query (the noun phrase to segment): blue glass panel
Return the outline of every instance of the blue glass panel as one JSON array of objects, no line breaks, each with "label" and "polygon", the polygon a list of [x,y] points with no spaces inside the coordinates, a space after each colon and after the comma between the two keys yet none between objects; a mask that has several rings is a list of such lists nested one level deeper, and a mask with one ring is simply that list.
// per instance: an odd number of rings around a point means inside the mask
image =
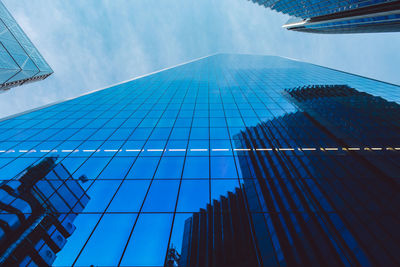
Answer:
[{"label": "blue glass panel", "polygon": [[191,130],[190,139],[204,139],[208,140],[209,138],[209,128],[192,128]]},{"label": "blue glass panel", "polygon": [[170,138],[170,139],[175,140],[187,140],[189,136],[190,128],[174,128],[172,131]]},{"label": "blue glass panel", "polygon": [[208,180],[183,180],[181,184],[178,201],[177,212],[197,212],[201,208],[205,208],[210,199],[209,200],[210,185]]},{"label": "blue glass panel", "polygon": [[99,213],[104,212],[107,207],[111,201],[116,191],[122,182],[119,180],[111,181],[113,180],[95,180],[91,185],[87,192],[87,193],[91,199],[86,207],[85,206],[84,212],[92,212]]},{"label": "blue glass panel", "polygon": [[80,177],[81,175],[85,175],[90,179],[96,179],[98,175],[103,169],[110,160],[109,158],[89,158],[74,174],[75,177]]},{"label": "blue glass panel", "polygon": [[114,157],[109,163],[107,166],[101,173],[98,177],[98,179],[124,179],[132,164],[134,161],[134,159],[125,157]]},{"label": "blue glass panel", "polygon": [[238,177],[237,174],[236,169],[235,162],[233,157],[211,157],[211,178],[224,178],[233,179]]},{"label": "blue glass panel", "polygon": [[122,255],[125,246],[137,216],[136,214],[106,214],[100,221],[81,254],[75,264],[79,266],[99,265],[106,266],[117,266]]},{"label": "blue glass panel", "polygon": [[65,246],[58,254],[56,260],[53,264],[55,266],[72,266],[73,263],[89,237],[100,218],[100,214],[80,214],[74,222],[76,229],[74,233],[68,240]]},{"label": "blue glass panel", "polygon": [[140,209],[143,203],[144,198],[148,190],[150,184],[150,180],[125,180],[122,184],[118,190],[109,207],[107,211],[110,212],[139,212]]},{"label": "blue glass panel", "polygon": [[183,175],[183,179],[209,179],[209,158],[207,157],[187,157],[185,163],[185,165]]},{"label": "blue glass panel", "polygon": [[142,212],[174,212],[176,203],[179,185],[179,181],[175,180],[154,180],[151,184],[150,188],[143,205]]},{"label": "blue glass panel", "polygon": [[164,264],[165,256],[168,244],[168,240],[170,233],[173,215],[171,214],[144,214],[140,215],[133,231],[131,240],[129,242],[121,262],[121,266],[161,266]]},{"label": "blue glass panel", "polygon": [[182,173],[184,158],[182,157],[163,157],[160,162],[155,176],[154,178],[159,179],[163,179],[167,178],[172,179],[180,178]]},{"label": "blue glass panel", "polygon": [[129,139],[130,140],[146,140],[149,136],[152,131],[152,128],[137,128],[132,134]]},{"label": "blue glass panel", "polygon": [[14,178],[17,175],[23,171],[21,170],[23,170],[28,167],[32,164],[38,160],[35,158],[20,158],[11,162],[4,166],[0,169],[0,179],[2,180],[6,180]]},{"label": "blue glass panel", "polygon": [[211,200],[215,199],[217,200],[222,196],[226,196],[228,192],[235,192],[235,188],[240,188],[238,180],[222,179],[224,180],[211,180]]},{"label": "blue glass panel", "polygon": [[133,165],[131,169],[126,177],[128,179],[149,179],[153,178],[154,173],[160,159],[159,157],[138,157]]}]

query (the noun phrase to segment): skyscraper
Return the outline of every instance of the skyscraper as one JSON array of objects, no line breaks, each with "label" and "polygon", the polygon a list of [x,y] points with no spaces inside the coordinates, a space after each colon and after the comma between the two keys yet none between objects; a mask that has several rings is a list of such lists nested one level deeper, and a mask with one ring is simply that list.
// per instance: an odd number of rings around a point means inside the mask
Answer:
[{"label": "skyscraper", "polygon": [[[238,219],[247,222],[242,239],[249,243],[246,259],[261,266],[276,266],[293,263],[329,264],[342,263],[398,264],[399,260],[394,251],[398,250],[398,211],[400,138],[398,105],[400,98],[398,86],[310,64],[277,57],[220,54],[200,59],[53,105],[7,118],[0,122],[0,179],[15,181],[23,170],[49,156],[58,155],[58,161],[76,177],[86,174],[87,180],[82,186],[90,200],[74,221],[76,229],[57,256],[54,266],[88,265],[125,266],[187,266],[189,244],[199,244],[191,259],[201,259],[197,255],[223,255],[223,263],[241,255],[216,254],[212,251],[241,251],[241,246],[232,242],[232,248],[223,238],[236,239],[235,235],[219,234],[234,228]],[[209,209],[215,211],[214,216],[205,215]],[[204,220],[214,224],[205,228]],[[237,203],[240,210],[229,203]],[[211,244],[223,244],[217,248]]]},{"label": "skyscraper", "polygon": [[396,32],[400,31],[400,2],[397,0],[389,0],[367,1],[363,0],[347,1],[301,1],[279,0],[268,1],[258,0],[250,0],[264,6],[293,17],[283,27],[288,29],[297,31],[319,33],[356,33],[379,32]]},{"label": "skyscraper", "polygon": [[29,39],[0,0],[0,92],[22,84],[39,80],[43,80],[53,73],[53,71],[36,48]]}]

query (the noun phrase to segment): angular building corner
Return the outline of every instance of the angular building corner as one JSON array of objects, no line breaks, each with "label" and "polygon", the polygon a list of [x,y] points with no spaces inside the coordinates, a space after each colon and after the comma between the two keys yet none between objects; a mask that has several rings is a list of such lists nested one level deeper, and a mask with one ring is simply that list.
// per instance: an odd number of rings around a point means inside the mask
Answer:
[{"label": "angular building corner", "polygon": [[389,32],[400,32],[400,1],[396,0],[386,0],[366,1],[362,0],[346,1],[335,0],[333,1],[309,1],[273,0],[269,1],[259,0],[248,0],[293,17],[282,27],[290,30],[303,32],[337,34],[342,33],[366,33]]},{"label": "angular building corner", "polygon": [[23,84],[45,79],[53,73],[53,71],[46,61],[21,28],[2,2],[0,0],[0,92],[3,92],[13,87],[19,86]]}]

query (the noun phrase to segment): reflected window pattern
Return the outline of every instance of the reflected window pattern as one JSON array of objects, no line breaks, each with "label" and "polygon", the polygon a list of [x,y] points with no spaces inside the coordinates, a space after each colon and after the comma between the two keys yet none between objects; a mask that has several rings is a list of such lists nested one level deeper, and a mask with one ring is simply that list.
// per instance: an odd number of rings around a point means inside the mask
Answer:
[{"label": "reflected window pattern", "polygon": [[1,252],[0,264],[7,266],[50,266],[54,261],[57,253],[64,247],[67,240],[75,230],[73,222],[77,216],[85,207],[90,199],[80,184],[80,180],[75,180],[62,164],[56,164],[56,158],[49,157],[33,167],[27,169],[25,173],[17,180],[7,183],[0,184],[0,236]]},{"label": "reflected window pattern", "polygon": [[[191,266],[183,260],[185,243],[185,224],[209,207],[238,192],[244,196],[241,205],[246,211],[238,214],[240,218],[247,218],[250,232],[246,240],[251,240],[252,260],[261,266],[274,266],[298,260],[300,256],[297,245],[305,243],[308,262],[322,263],[313,249],[320,242],[328,260],[354,237],[353,247],[341,252],[340,261],[352,254],[354,262],[361,262],[362,256],[374,246],[384,249],[387,257],[376,261],[387,263],[397,260],[389,250],[397,248],[391,243],[398,237],[394,234],[385,244],[386,235],[375,233],[373,237],[383,239],[357,251],[372,235],[361,235],[370,227],[393,229],[391,217],[380,207],[389,200],[396,201],[395,186],[387,187],[387,181],[375,180],[377,171],[394,180],[398,179],[398,165],[400,152],[397,107],[400,100],[397,86],[314,65],[277,57],[217,54],[56,104],[0,121],[0,179],[5,185],[18,181],[26,168],[37,165],[46,157],[58,156],[56,164],[61,164],[76,178],[82,177],[79,184],[90,199],[74,220],[75,231],[56,256],[53,266],[180,266]],[[308,214],[304,200],[312,201],[297,190],[303,189],[306,184],[330,216],[330,229],[318,229],[333,239],[343,236],[339,248],[330,249],[337,243],[310,239],[315,232],[293,237],[293,231],[303,231],[308,223],[322,227],[329,227]],[[347,229],[367,216],[371,225],[359,229],[357,235]],[[365,200],[364,206],[382,213],[371,215],[355,208],[361,199]],[[344,221],[334,209],[345,207],[348,221]],[[302,210],[300,215],[282,212],[282,208]],[[271,180],[275,189],[266,195],[265,187]],[[266,199],[280,204],[272,212]],[[344,199],[340,206],[324,199]],[[225,219],[237,217],[229,208],[226,213]],[[307,92],[321,96],[307,99]],[[384,190],[392,190],[384,197],[378,197]],[[290,184],[293,179],[302,183],[297,186]],[[317,193],[321,190],[333,189],[327,193]],[[349,196],[347,187],[356,192]],[[223,229],[226,221],[221,221],[219,227]],[[281,237],[282,232],[286,235],[287,243]],[[237,252],[241,245],[233,243]],[[366,255],[366,262],[374,262]],[[360,180],[365,181],[358,190]]]},{"label": "reflected window pattern", "polygon": [[[238,147],[250,148],[249,152],[245,151],[239,158],[242,171],[247,172],[246,176],[257,178],[244,180],[243,186],[248,198],[249,210],[253,217],[254,226],[259,246],[271,248],[261,254],[263,265],[311,265],[317,263],[323,265],[327,263],[334,265],[396,265],[400,259],[396,252],[400,249],[399,242],[400,232],[394,225],[400,223],[398,213],[400,206],[397,200],[400,189],[398,182],[400,173],[399,156],[390,146],[400,146],[399,131],[400,105],[356,90],[344,85],[333,85],[327,86],[313,85],[286,90],[287,97],[299,107],[300,111],[275,118],[242,132],[237,141]],[[296,129],[299,124],[303,125],[309,133],[318,137],[318,143],[303,137],[301,132]],[[259,150],[260,147],[278,147],[299,147],[303,149],[289,150],[272,149],[267,151]],[[370,144],[370,147],[359,148],[363,144]],[[371,152],[384,147],[379,153]],[[312,150],[304,149],[312,147],[318,149]]]},{"label": "reflected window pattern", "polygon": [[245,204],[244,195],[240,188],[236,188],[233,192],[229,192],[227,196],[221,196],[219,200],[214,199],[212,204],[204,205],[205,208],[195,213],[185,221],[184,226],[181,254],[176,254],[174,246],[169,248],[169,254],[176,255],[175,259],[170,256],[169,266],[208,266],[257,266],[259,262],[257,258],[256,249],[252,235],[251,224],[248,212]]},{"label": "reflected window pattern", "polygon": [[51,75],[53,71],[36,48],[32,43],[12,16],[0,0],[0,92],[22,84],[44,79]]}]

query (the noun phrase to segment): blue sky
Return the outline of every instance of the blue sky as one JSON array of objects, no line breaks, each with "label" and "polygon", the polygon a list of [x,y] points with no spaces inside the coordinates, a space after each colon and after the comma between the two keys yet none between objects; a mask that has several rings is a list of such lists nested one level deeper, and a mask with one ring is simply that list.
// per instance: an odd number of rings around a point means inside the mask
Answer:
[{"label": "blue sky", "polygon": [[0,118],[57,101],[77,96],[83,93],[196,58],[219,52],[262,54],[284,56],[342,70],[393,83],[400,84],[400,33],[359,34],[343,35],[322,35],[292,32],[282,29],[281,25],[287,21],[288,17],[257,5],[247,0],[52,0],[2,0],[51,66],[55,72],[47,80],[18,87],[0,95]]}]

